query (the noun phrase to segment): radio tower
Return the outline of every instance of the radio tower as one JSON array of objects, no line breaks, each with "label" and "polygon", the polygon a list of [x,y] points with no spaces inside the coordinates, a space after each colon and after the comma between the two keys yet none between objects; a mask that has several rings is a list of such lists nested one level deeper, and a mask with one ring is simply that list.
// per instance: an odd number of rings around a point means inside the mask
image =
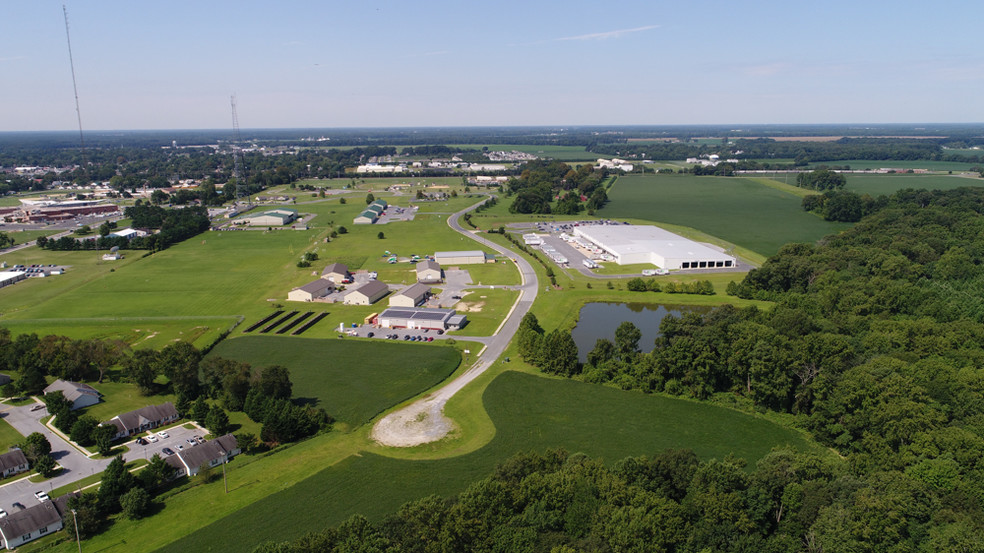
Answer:
[{"label": "radio tower", "polygon": [[69,29],[69,24],[67,12],[67,8],[63,3],[63,9],[70,64],[77,117],[80,135],[80,141],[83,176],[87,177],[87,167],[84,142],[84,138],[81,118],[74,65],[72,53]]},{"label": "radio tower", "polygon": [[245,160],[240,146],[241,138],[237,112],[235,95],[231,95],[232,118],[234,135],[234,141],[232,145],[232,149],[234,160],[234,175],[236,179],[236,202],[239,203],[245,195],[248,204],[249,200],[247,190],[245,168]]}]

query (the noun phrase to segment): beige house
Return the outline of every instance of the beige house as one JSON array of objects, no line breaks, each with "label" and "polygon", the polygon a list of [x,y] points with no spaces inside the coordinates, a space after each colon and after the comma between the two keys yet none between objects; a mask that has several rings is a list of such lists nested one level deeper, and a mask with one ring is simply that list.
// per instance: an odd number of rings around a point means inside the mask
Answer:
[{"label": "beige house", "polygon": [[321,278],[337,284],[341,284],[349,279],[349,272],[346,265],[339,263],[333,263],[329,265],[322,271]]},{"label": "beige house", "polygon": [[438,262],[430,260],[425,260],[418,263],[415,268],[418,282],[425,283],[437,283],[442,281],[442,273],[441,266]]},{"label": "beige house", "polygon": [[294,289],[289,292],[287,297],[288,301],[304,301],[308,302],[326,296],[334,290],[335,286],[333,282],[323,278],[321,278]]},{"label": "beige house", "polygon": [[389,292],[389,288],[385,283],[376,280],[372,280],[349,293],[344,298],[343,303],[351,305],[370,305],[383,298]]},{"label": "beige house", "polygon": [[421,283],[416,283],[405,288],[389,298],[389,307],[415,307],[423,303],[431,293],[431,287]]}]

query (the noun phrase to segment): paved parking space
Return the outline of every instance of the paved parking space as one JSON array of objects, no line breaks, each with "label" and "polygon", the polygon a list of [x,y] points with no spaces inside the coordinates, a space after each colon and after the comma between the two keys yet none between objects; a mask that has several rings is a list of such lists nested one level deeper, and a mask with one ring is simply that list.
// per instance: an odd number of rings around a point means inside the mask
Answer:
[{"label": "paved parking space", "polygon": [[[207,431],[196,426],[192,429],[184,428],[184,425],[190,423],[181,423],[183,424],[162,430],[156,429],[152,432],[156,441],[141,445],[136,442],[136,437],[146,438],[150,433],[146,432],[134,437],[132,441],[125,443],[131,451],[125,457],[129,460],[142,458],[149,459],[156,453],[164,457],[168,456],[162,449],[168,448],[175,453],[194,446],[187,441],[195,436],[204,437]],[[165,439],[158,434],[163,431],[169,436]]]}]

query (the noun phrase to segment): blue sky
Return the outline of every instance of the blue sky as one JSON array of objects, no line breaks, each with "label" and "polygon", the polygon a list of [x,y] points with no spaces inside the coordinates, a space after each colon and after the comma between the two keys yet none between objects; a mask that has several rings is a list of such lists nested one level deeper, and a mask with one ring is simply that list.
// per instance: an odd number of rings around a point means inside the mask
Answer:
[{"label": "blue sky", "polygon": [[[236,93],[240,125],[246,128],[511,125],[580,125],[984,122],[984,49],[979,38],[984,3],[961,1],[691,1],[527,2],[399,1],[165,1],[67,0],[83,126],[90,130],[127,129],[224,128],[231,126],[229,95]],[[71,130],[77,126],[61,1],[5,0],[0,38],[0,74],[5,75],[0,105],[0,130]]]}]

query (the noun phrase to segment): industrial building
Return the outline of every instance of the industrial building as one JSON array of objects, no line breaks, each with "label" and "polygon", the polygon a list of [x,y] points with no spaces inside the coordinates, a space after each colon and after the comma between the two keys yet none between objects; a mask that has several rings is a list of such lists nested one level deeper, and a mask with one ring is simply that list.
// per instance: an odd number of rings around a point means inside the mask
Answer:
[{"label": "industrial building", "polygon": [[319,278],[300,287],[292,289],[288,294],[287,301],[312,301],[316,299],[321,298],[331,293],[335,288],[334,283],[324,278]]},{"label": "industrial building", "polygon": [[441,266],[438,262],[431,260],[425,260],[416,264],[415,268],[418,282],[425,283],[439,283],[442,279],[442,273]]},{"label": "industrial building", "polygon": [[389,307],[415,307],[423,303],[431,294],[431,288],[425,284],[420,283],[416,283],[403,289],[389,298]]},{"label": "industrial building", "polygon": [[0,288],[13,284],[17,282],[26,278],[26,273],[19,271],[4,271],[0,273]]},{"label": "industrial building", "polygon": [[298,218],[298,210],[283,208],[272,210],[240,218],[235,221],[239,224],[245,224],[251,226],[283,226],[291,223]]},{"label": "industrial building", "polygon": [[388,286],[383,282],[376,280],[370,280],[369,282],[350,292],[344,298],[343,303],[350,305],[370,305],[383,298],[389,291]]},{"label": "industrial building", "polygon": [[658,227],[654,226],[628,225],[587,225],[574,228],[574,237],[583,238],[613,257],[616,263],[620,265],[649,263],[665,269],[684,269],[729,268],[736,266],[737,262],[736,258]]},{"label": "industrial building", "polygon": [[467,325],[467,319],[465,315],[456,313],[453,309],[392,307],[383,311],[376,319],[377,324],[385,328],[396,328],[442,330],[457,330]]},{"label": "industrial building", "polygon": [[458,251],[436,252],[434,256],[434,260],[443,266],[487,263],[486,253],[478,250],[470,251]]},{"label": "industrial building", "polygon": [[353,222],[356,224],[371,224],[375,223],[386,209],[388,205],[386,201],[381,199],[377,199],[368,205],[365,211],[364,211],[358,216],[354,218]]}]

